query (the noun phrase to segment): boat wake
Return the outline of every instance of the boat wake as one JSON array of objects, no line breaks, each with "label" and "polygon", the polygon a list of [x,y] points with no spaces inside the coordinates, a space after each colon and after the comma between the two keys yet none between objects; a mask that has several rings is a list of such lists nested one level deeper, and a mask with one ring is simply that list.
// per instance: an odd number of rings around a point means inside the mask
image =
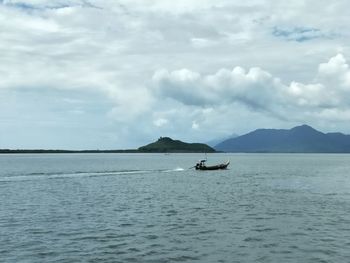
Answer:
[{"label": "boat wake", "polygon": [[180,167],[177,167],[177,168],[169,170],[162,170],[159,172],[179,172],[184,171],[186,170]]},{"label": "boat wake", "polygon": [[129,170],[107,171],[85,172],[80,171],[69,173],[59,173],[55,172],[41,173],[31,173],[24,175],[0,176],[0,182],[26,181],[38,180],[57,179],[71,178],[92,177],[112,176],[117,175],[126,175],[156,173],[166,173],[186,171],[182,168],[178,167],[174,169],[149,170]]}]

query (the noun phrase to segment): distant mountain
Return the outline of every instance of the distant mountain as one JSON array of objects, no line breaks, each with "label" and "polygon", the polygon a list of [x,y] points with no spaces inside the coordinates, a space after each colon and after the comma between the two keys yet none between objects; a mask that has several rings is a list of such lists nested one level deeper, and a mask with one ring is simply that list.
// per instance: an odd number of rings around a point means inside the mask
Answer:
[{"label": "distant mountain", "polygon": [[259,129],[244,135],[231,139],[226,140],[214,147],[217,151],[232,152],[255,152],[278,153],[350,153],[350,135],[345,135],[341,133],[322,133],[307,125],[301,125],[288,130],[286,129]]},{"label": "distant mountain", "polygon": [[225,137],[214,139],[207,142],[205,144],[209,145],[210,147],[214,147],[220,143],[226,140],[238,137],[239,135],[236,134],[232,134],[232,135]]},{"label": "distant mountain", "polygon": [[157,141],[144,146],[138,148],[138,151],[143,152],[203,152],[211,153],[209,152],[215,152],[215,150],[209,146],[205,144],[199,143],[186,143],[178,140],[174,140],[168,137],[162,137],[157,140]]}]

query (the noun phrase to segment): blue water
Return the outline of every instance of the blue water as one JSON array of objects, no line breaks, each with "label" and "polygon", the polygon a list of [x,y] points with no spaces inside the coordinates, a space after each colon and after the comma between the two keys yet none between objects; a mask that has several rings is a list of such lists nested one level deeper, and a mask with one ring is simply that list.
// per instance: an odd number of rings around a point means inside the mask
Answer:
[{"label": "blue water", "polygon": [[221,171],[196,171],[188,168],[203,156],[195,154],[47,154],[29,155],[0,155],[0,262],[181,262],[350,262],[350,155],[302,154],[209,154],[207,162],[212,163],[231,160],[230,170]]}]

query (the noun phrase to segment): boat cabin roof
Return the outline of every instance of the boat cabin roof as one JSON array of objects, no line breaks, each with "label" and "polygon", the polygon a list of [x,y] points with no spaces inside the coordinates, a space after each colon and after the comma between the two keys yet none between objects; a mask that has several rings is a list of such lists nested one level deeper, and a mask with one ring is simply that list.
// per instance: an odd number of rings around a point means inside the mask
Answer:
[{"label": "boat cabin roof", "polygon": [[203,163],[207,161],[205,160],[200,160],[200,162],[204,162]]}]

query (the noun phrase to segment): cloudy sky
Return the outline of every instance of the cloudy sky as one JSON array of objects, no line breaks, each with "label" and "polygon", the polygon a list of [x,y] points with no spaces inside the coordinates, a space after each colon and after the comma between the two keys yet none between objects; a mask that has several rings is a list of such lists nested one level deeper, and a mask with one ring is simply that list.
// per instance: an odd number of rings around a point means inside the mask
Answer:
[{"label": "cloudy sky", "polygon": [[290,1],[255,0],[247,1],[223,0],[45,0],[0,0],[0,148],[116,149],[138,147],[164,135],[190,142],[203,142],[233,134],[242,134],[258,128],[288,128],[305,123],[323,131],[339,131],[350,134],[350,35],[349,1],[302,0]]}]

